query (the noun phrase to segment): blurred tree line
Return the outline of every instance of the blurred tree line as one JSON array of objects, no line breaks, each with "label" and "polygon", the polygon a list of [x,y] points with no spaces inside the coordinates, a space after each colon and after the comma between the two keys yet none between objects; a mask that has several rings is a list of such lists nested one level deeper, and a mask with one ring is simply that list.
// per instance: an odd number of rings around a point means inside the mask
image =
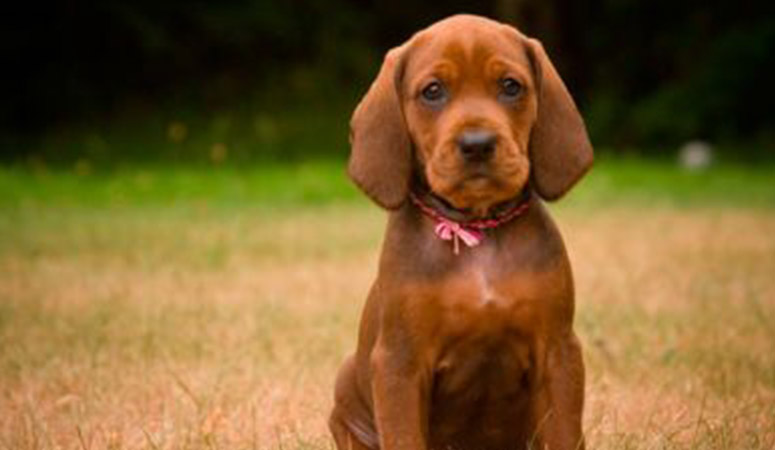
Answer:
[{"label": "blurred tree line", "polygon": [[163,111],[186,110],[191,113],[244,108],[247,102],[271,110],[317,106],[347,112],[375,75],[383,53],[419,29],[452,13],[465,12],[485,15],[516,24],[523,31],[542,40],[586,116],[593,140],[599,145],[620,149],[676,146],[689,139],[703,139],[747,149],[773,149],[775,141],[775,117],[770,79],[775,65],[775,9],[771,3],[743,0],[722,2],[687,0],[502,0],[427,2],[400,0],[233,0],[209,1],[105,0],[98,2],[73,0],[15,5],[0,16],[0,46],[4,60],[0,131],[3,155],[14,160],[36,150],[26,143],[48,134],[92,124],[142,118]]}]

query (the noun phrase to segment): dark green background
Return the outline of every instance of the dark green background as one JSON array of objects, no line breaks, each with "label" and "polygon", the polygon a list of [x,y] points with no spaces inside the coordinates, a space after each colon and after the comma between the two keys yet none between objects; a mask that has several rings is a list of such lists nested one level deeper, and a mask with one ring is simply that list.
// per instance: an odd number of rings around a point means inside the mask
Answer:
[{"label": "dark green background", "polygon": [[772,82],[775,54],[775,10],[770,2],[741,1],[525,0],[420,2],[404,0],[265,0],[181,1],[73,0],[15,5],[0,15],[0,45],[5,79],[0,88],[0,146],[5,162],[32,164],[70,164],[84,161],[92,167],[130,161],[210,162],[303,159],[345,155],[348,114],[373,77],[385,51],[436,20],[457,12],[477,13],[514,23],[523,31],[542,40],[585,115],[594,144],[601,152],[670,155],[685,141],[703,138],[733,158],[755,159],[768,156],[775,148],[775,119]]}]

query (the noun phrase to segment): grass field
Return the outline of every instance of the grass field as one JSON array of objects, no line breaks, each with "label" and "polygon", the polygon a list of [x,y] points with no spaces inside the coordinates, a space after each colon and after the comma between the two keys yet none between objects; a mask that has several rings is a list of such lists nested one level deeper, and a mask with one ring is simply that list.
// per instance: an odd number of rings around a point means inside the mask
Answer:
[{"label": "grass field", "polygon": [[[359,310],[373,276],[385,216],[348,185],[339,162],[311,162],[300,165],[200,168],[126,167],[107,174],[85,170],[0,168],[0,449],[332,449],[325,423],[336,370],[343,357],[354,349]],[[585,425],[589,449],[775,449],[775,169],[768,167],[718,167],[701,174],[686,173],[666,163],[603,159],[581,186],[552,209],[569,248],[577,279],[577,329],[584,344],[588,374]]]}]

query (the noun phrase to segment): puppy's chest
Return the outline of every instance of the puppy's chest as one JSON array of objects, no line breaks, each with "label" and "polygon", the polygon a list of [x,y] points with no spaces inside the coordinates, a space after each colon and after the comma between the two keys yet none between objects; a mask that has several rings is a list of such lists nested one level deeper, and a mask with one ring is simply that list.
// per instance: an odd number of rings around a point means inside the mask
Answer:
[{"label": "puppy's chest", "polygon": [[427,299],[428,307],[434,310],[438,326],[441,327],[444,335],[463,338],[491,340],[496,341],[526,332],[541,306],[532,296],[534,282],[514,271],[507,271],[497,266],[471,265],[453,273],[441,282],[435,295]]},{"label": "puppy's chest", "polygon": [[[487,406],[487,410],[498,411],[509,410],[517,405],[526,392],[532,361],[533,345],[542,313],[541,306],[532,295],[533,289],[530,281],[517,274],[496,270],[490,271],[474,266],[462,271],[444,282],[437,298],[433,299],[438,331],[432,338],[437,351],[434,366],[434,405],[442,409],[473,410],[475,405]],[[475,420],[486,420],[481,416]],[[493,416],[494,424],[499,422]]]}]

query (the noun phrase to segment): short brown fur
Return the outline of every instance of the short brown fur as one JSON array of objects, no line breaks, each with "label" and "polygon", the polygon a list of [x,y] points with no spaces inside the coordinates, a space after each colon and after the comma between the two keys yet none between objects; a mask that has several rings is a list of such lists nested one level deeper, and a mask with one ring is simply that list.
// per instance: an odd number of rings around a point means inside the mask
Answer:
[{"label": "short brown fur", "polygon": [[[528,188],[547,201],[559,198],[579,180],[592,164],[592,152],[581,116],[540,44],[506,25],[475,16],[453,16],[418,33],[406,43],[388,53],[378,77],[354,113],[352,121],[350,175],[376,203],[391,210],[377,276],[363,312],[357,350],[340,368],[330,426],[339,450],[368,449],[506,450],[531,448],[570,449],[583,448],[582,423],[584,371],[580,347],[573,331],[574,297],[571,271],[560,235],[539,200],[523,215],[488,232],[481,245],[453,253],[450,243],[436,238],[433,221],[406,200],[409,191],[420,184],[452,207],[473,217],[487,216],[494,206],[509,201]],[[494,150],[489,160],[473,163],[460,155],[460,137],[471,130],[483,130],[494,135]],[[444,85],[444,104],[428,103],[422,90],[434,81]],[[500,86],[507,77],[522,86],[518,97],[504,97]]]}]

